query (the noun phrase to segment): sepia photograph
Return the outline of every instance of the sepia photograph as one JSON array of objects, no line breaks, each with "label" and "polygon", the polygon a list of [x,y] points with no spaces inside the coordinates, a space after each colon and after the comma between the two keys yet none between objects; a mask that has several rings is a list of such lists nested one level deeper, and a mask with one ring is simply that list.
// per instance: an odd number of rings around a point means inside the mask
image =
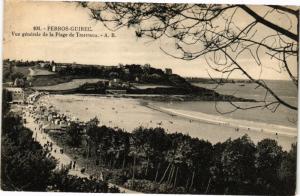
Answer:
[{"label": "sepia photograph", "polygon": [[179,3],[147,2],[66,1],[4,0],[3,21],[1,144],[1,191],[97,193],[229,195],[296,195],[298,122],[299,21],[300,15],[300,6],[292,5],[217,4],[183,2]]}]

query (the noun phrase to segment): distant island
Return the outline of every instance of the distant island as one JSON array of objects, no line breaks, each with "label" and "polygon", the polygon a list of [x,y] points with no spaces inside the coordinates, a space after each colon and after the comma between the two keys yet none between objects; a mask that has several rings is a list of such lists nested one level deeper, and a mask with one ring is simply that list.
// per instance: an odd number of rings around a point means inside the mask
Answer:
[{"label": "distant island", "polygon": [[163,101],[164,100],[194,100],[217,101],[256,101],[254,100],[240,98],[230,95],[222,95],[212,90],[193,85],[192,82],[200,81],[209,83],[214,81],[209,79],[197,78],[184,78],[176,74],[172,73],[172,69],[166,68],[165,70],[154,68],[149,64],[142,65],[136,64],[123,64],[107,66],[108,65],[92,65],[72,63],[60,63],[52,61],[20,61],[5,59],[3,62],[3,75],[4,87],[19,87],[32,90],[45,91],[50,93],[63,94],[81,93],[82,94],[111,94],[117,96],[135,97],[132,95],[138,95],[139,98],[151,99]]}]

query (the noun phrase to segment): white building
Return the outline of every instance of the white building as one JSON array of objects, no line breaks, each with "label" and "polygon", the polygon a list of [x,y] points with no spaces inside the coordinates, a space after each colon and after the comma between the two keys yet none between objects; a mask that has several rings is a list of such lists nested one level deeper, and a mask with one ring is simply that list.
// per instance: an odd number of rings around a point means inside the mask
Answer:
[{"label": "white building", "polygon": [[52,67],[52,72],[56,72],[56,66],[54,64]]}]

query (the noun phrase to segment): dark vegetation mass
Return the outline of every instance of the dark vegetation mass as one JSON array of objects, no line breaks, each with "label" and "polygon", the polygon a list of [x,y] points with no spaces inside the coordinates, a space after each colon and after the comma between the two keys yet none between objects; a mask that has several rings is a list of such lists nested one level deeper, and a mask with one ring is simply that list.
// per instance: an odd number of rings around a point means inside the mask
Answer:
[{"label": "dark vegetation mass", "polygon": [[[68,174],[68,168],[63,168],[59,169],[56,167],[58,163],[38,142],[34,140],[32,131],[26,128],[22,124],[22,119],[17,115],[9,112],[9,104],[4,104],[2,108],[3,113],[2,120],[1,149],[1,189],[5,191],[53,191],[76,192],[119,192],[118,188],[115,187],[109,188],[107,183],[93,178],[81,178],[69,175]],[[9,97],[3,96],[3,103],[7,103],[9,101]],[[3,95],[8,93],[4,90]]]},{"label": "dark vegetation mass", "polygon": [[[94,65],[90,65],[71,63],[58,63],[53,61],[49,63],[44,61],[17,61],[7,59],[3,61],[4,67],[4,81],[13,81],[16,77],[20,77],[25,78],[28,72],[22,71],[22,67],[24,69],[36,66],[41,64],[45,64],[44,69],[52,71],[52,66],[56,65],[57,69],[55,72],[56,76],[51,75],[47,76],[42,76],[51,78],[59,76],[68,80],[76,78],[95,78],[112,79],[116,78],[120,79],[124,81],[133,82],[143,83],[162,84],[174,86],[189,87],[190,83],[186,82],[185,79],[176,74],[165,74],[164,70],[153,68],[148,64],[144,65],[134,64],[123,65],[121,64],[114,66]],[[18,74],[15,76],[13,75]]]},{"label": "dark vegetation mass", "polygon": [[229,139],[225,142],[212,145],[210,142],[179,133],[167,133],[163,128],[147,128],[139,127],[131,133],[125,132],[119,129],[102,126],[98,126],[99,120],[94,118],[84,125],[74,123],[67,129],[66,133],[52,133],[51,136],[62,145],[66,145],[70,153],[76,152],[76,156],[104,171],[104,178],[112,182],[138,191],[150,193],[181,193],[206,194],[294,194],[296,177],[296,145],[292,145],[290,152],[283,151],[275,140],[265,139],[255,145],[247,135],[234,140]]}]

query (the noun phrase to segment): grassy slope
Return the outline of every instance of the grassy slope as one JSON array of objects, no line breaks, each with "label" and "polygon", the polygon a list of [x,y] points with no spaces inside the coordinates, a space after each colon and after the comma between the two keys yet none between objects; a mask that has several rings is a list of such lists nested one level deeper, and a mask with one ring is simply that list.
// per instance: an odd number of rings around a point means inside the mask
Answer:
[{"label": "grassy slope", "polygon": [[48,86],[44,86],[34,87],[34,89],[39,90],[57,90],[68,90],[75,89],[79,87],[85,83],[95,83],[102,80],[103,79],[96,79],[90,78],[92,79],[74,79],[68,82],[66,82],[54,85]]}]

